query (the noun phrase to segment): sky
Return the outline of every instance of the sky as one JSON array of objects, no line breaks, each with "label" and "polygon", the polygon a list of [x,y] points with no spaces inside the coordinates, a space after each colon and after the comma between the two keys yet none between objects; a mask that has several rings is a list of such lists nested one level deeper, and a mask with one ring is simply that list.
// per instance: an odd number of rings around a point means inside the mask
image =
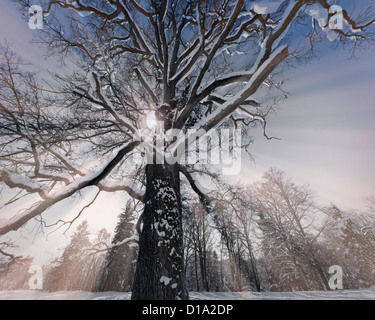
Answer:
[{"label": "sky", "polygon": [[287,76],[286,91],[291,92],[291,96],[279,106],[278,111],[270,117],[268,127],[270,136],[276,136],[282,140],[267,141],[259,136],[255,141],[252,151],[255,157],[255,163],[247,166],[250,172],[254,174],[265,171],[270,167],[280,168],[300,184],[309,184],[319,195],[320,200],[328,204],[333,202],[345,209],[364,207],[364,197],[375,193],[375,171],[373,167],[375,160],[375,132],[374,128],[375,112],[375,48],[373,47],[366,51],[358,54],[358,59],[348,60],[349,54],[342,51],[330,51],[309,64],[290,71]]},{"label": "sky", "polygon": [[[281,169],[298,184],[308,184],[315,191],[320,204],[327,205],[334,203],[344,209],[359,209],[364,207],[364,198],[369,195],[375,195],[375,172],[373,168],[375,161],[375,45],[371,45],[367,51],[359,52],[356,59],[349,59],[349,53],[340,49],[332,50],[324,44],[318,58],[304,65],[286,71],[285,75],[288,80],[285,85],[285,90],[291,93],[288,99],[280,104],[277,112],[271,115],[268,121],[268,133],[281,139],[269,141],[262,137],[261,132],[254,132],[255,141],[251,150],[256,162],[244,160],[240,177],[242,182],[249,183],[259,180],[265,171],[272,167]],[[0,42],[6,40],[13,45],[13,49],[27,62],[44,75],[48,68],[52,69],[57,66],[52,59],[45,60],[42,49],[29,43],[32,39],[34,31],[30,30],[26,21],[22,19],[22,14],[9,0],[1,0],[0,5]],[[109,200],[102,198],[97,206],[90,209],[86,215],[96,216],[94,225],[97,230],[102,226],[113,228],[113,217],[118,216],[117,208],[126,205],[118,193],[110,200],[109,217],[103,218],[101,210],[108,207]],[[66,207],[64,203],[51,209],[46,214],[52,211],[52,216],[60,216]],[[61,239],[56,235],[51,241],[61,244]],[[87,190],[88,200],[92,195],[92,190]],[[43,251],[39,249],[31,249],[36,254]],[[370,2],[358,0],[357,4]]]}]

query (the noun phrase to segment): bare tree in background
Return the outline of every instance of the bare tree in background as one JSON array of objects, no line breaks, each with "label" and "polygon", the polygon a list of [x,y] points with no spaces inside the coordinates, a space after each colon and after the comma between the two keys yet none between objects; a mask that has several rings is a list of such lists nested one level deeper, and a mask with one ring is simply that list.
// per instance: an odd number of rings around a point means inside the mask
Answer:
[{"label": "bare tree in background", "polygon": [[263,181],[253,186],[251,193],[260,218],[259,225],[264,235],[262,247],[264,258],[269,275],[278,278],[281,286],[288,290],[329,290],[327,277],[319,250],[319,241],[326,225],[319,220],[320,211],[315,204],[312,192],[308,186],[299,186],[285,176],[284,172],[276,169],[272,169],[263,176]]},{"label": "bare tree in background", "polygon": [[367,209],[368,213],[373,214],[375,214],[375,196],[373,195],[368,197],[367,196],[366,201]]},{"label": "bare tree in background", "polygon": [[[200,1],[160,0],[128,1],[122,0],[76,1],[40,1],[45,11],[44,29],[39,34],[39,41],[47,45],[48,54],[58,56],[73,70],[69,76],[55,76],[61,83],[60,89],[48,93],[38,86],[33,75],[26,72],[20,61],[6,48],[1,48],[0,81],[1,181],[9,188],[14,188],[19,192],[8,204],[27,195],[35,195],[34,205],[16,215],[0,228],[1,235],[20,228],[32,219],[42,214],[46,209],[88,187],[96,187],[97,193],[123,190],[144,203],[139,243],[139,255],[132,299],[188,299],[188,294],[183,276],[182,215],[180,173],[187,178],[192,188],[203,200],[205,192],[197,181],[198,173],[210,179],[210,172],[197,165],[191,166],[173,163],[139,165],[133,161],[133,156],[140,153],[141,137],[153,137],[154,130],[147,128],[145,117],[153,111],[163,126],[163,133],[171,129],[202,129],[206,131],[220,127],[240,128],[246,131],[259,124],[268,139],[266,131],[267,117],[274,105],[276,92],[283,95],[280,76],[275,71],[288,60],[304,57],[311,52],[313,45],[324,37],[358,47],[374,38],[372,11],[366,11],[357,17],[351,17],[344,11],[344,30],[329,28],[331,17],[329,1],[319,0],[254,1],[236,0],[210,0]],[[172,140],[161,147],[168,151],[173,143],[185,144],[185,139]],[[26,0],[17,0],[26,11],[32,3]],[[256,95],[264,97],[259,102]],[[240,59],[242,53],[247,59]]]},{"label": "bare tree in background", "polygon": [[339,265],[343,268],[344,276],[343,284],[345,289],[357,289],[368,288],[374,285],[375,281],[374,274],[375,276],[375,222],[373,214],[366,211],[364,212],[351,210],[347,211],[341,209],[334,205],[324,209],[326,216],[326,227],[323,232],[322,246],[324,245],[325,252],[323,258],[328,265]]},{"label": "bare tree in background", "polygon": [[[192,260],[192,264],[194,265],[195,285],[197,291],[210,291],[209,274],[211,271],[209,268],[210,260],[210,256],[214,242],[214,238],[209,218],[199,202],[190,201],[194,206],[185,209],[185,225],[185,244],[187,253],[186,255],[187,259]],[[190,282],[194,282],[192,278]]]}]

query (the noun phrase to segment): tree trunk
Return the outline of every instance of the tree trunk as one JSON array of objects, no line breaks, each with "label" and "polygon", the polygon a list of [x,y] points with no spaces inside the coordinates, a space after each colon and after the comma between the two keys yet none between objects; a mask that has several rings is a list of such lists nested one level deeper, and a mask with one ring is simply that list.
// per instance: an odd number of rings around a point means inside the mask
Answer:
[{"label": "tree trunk", "polygon": [[261,286],[258,272],[257,267],[257,263],[253,253],[252,245],[249,236],[249,234],[246,227],[245,231],[245,235],[246,245],[247,247],[250,260],[251,270],[253,274],[254,278],[255,285],[257,292],[260,292],[261,290]]},{"label": "tree trunk", "polygon": [[318,281],[318,283],[321,288],[321,290],[329,290],[329,284],[325,273],[324,272],[322,267],[318,260],[314,257],[313,258],[313,262],[315,266],[314,266],[318,274],[318,277],[320,277],[321,281]]},{"label": "tree trunk", "polygon": [[174,165],[169,165],[149,164],[146,168],[146,183],[145,206],[143,216],[143,225],[139,241],[139,253],[132,297],[133,300],[188,300],[188,294],[183,273],[183,241],[182,218],[182,210],[180,188],[179,169],[178,164]]},{"label": "tree trunk", "polygon": [[194,260],[195,272],[196,288],[197,292],[200,292],[200,287],[198,271],[198,251],[196,241],[196,239],[194,239]]}]

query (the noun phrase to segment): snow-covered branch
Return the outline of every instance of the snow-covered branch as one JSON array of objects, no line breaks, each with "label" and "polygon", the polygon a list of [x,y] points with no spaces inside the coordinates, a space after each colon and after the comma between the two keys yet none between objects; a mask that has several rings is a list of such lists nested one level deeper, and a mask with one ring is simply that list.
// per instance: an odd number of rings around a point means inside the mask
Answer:
[{"label": "snow-covered branch", "polygon": [[[39,215],[55,204],[73,195],[77,192],[89,186],[96,186],[100,184],[122,160],[130,152],[140,143],[138,142],[131,142],[116,153],[117,154],[105,163],[101,169],[94,172],[78,179],[74,182],[65,187],[63,187],[58,190],[50,192],[45,200],[36,205],[32,208],[24,211],[7,222],[6,225],[0,228],[0,235],[3,235],[12,230],[17,230],[30,220]],[[105,189],[105,186],[101,187]],[[127,190],[131,190],[126,188]]]}]

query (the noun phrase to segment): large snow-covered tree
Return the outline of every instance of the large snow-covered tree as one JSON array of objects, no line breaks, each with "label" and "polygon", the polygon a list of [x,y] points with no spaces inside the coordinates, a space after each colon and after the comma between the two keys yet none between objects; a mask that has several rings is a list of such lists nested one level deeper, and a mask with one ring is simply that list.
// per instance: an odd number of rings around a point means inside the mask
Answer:
[{"label": "large snow-covered tree", "polygon": [[[145,204],[140,224],[139,253],[132,299],[188,299],[183,274],[181,179],[186,179],[209,211],[211,198],[198,182],[198,173],[212,179],[208,166],[191,165],[157,157],[162,149],[170,153],[186,143],[192,144],[203,133],[219,127],[249,129],[258,123],[266,136],[267,116],[272,109],[278,92],[282,95],[281,78],[276,71],[288,61],[308,56],[315,44],[324,38],[344,44],[349,42],[357,48],[373,38],[374,21],[368,9],[355,17],[331,7],[333,1],[323,0],[248,1],[242,0],[143,0],[139,1],[129,0],[46,0],[39,1],[44,11],[44,29],[37,31],[39,40],[47,45],[48,54],[60,57],[66,64],[68,75],[55,75],[61,86],[50,90],[39,86],[34,75],[26,72],[19,59],[6,47],[1,48],[0,79],[1,182],[19,192],[7,203],[11,204],[27,195],[35,195],[34,205],[1,224],[0,235],[16,230],[54,205],[88,187],[95,187],[98,192],[125,191]],[[26,11],[33,3],[27,0],[16,0]],[[171,132],[165,143],[158,143],[156,137]],[[145,141],[149,143],[151,152],[143,158]],[[190,128],[190,136],[174,134],[180,129],[186,134]]]}]

